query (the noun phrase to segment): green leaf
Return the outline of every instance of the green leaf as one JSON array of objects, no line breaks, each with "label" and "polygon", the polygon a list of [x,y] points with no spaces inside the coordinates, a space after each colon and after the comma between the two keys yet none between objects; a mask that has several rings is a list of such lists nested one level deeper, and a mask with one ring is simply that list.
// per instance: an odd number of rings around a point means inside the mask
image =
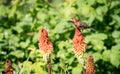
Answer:
[{"label": "green leaf", "polygon": [[120,64],[120,56],[119,58],[120,54],[120,50],[112,49],[110,56],[110,60],[111,64],[115,66],[116,67],[118,67]]},{"label": "green leaf", "polygon": [[106,0],[95,0],[99,3],[106,3]]},{"label": "green leaf", "polygon": [[115,46],[113,47],[112,48],[110,55],[110,60],[111,64],[115,66],[116,67],[118,67],[120,64],[120,57],[117,56],[120,56],[120,51],[117,45],[115,48]]},{"label": "green leaf", "polygon": [[113,37],[116,38],[120,38],[120,31],[114,31],[112,34]]},{"label": "green leaf", "polygon": [[110,56],[111,52],[110,50],[106,50],[102,53],[103,59],[103,60],[108,61],[110,60]]},{"label": "green leaf", "polygon": [[25,53],[19,50],[14,50],[16,51],[12,51],[9,55],[12,55],[16,57],[17,58],[23,58],[24,54]]},{"label": "green leaf", "polygon": [[119,26],[120,22],[119,19],[120,21],[120,16],[116,14],[110,16],[115,20],[117,25],[115,25],[115,28],[118,29],[120,28],[120,24]]},{"label": "green leaf", "polygon": [[89,5],[93,5],[95,2],[95,0],[87,0],[87,1]]},{"label": "green leaf", "polygon": [[89,15],[90,11],[90,7],[88,6],[82,6],[81,9],[81,13],[84,15]]},{"label": "green leaf", "polygon": [[21,64],[23,64],[23,66],[20,72],[21,73],[26,74],[30,74],[32,70],[32,62],[28,61],[25,61]]},{"label": "green leaf", "polygon": [[13,29],[14,30],[18,32],[19,33],[23,32],[23,30],[21,26],[14,26]]},{"label": "green leaf", "polygon": [[30,41],[28,38],[25,42],[22,42],[21,40],[20,46],[23,48],[25,48],[29,45]]},{"label": "green leaf", "polygon": [[102,33],[97,33],[99,34],[94,34],[86,36],[85,40],[86,40],[87,43],[92,43],[93,44],[93,48],[96,50],[99,50],[100,51],[104,49],[104,41],[103,40],[107,39],[107,35]]},{"label": "green leaf", "polygon": [[39,36],[38,34],[34,34],[32,41],[33,43],[37,43]]},{"label": "green leaf", "polygon": [[78,66],[72,69],[72,74],[81,74],[82,72],[82,66],[78,65],[76,65]]},{"label": "green leaf", "polygon": [[41,66],[41,63],[39,62],[37,62],[32,65],[32,69],[35,74],[47,74],[46,71],[43,70]]},{"label": "green leaf", "polygon": [[103,33],[97,33],[99,34],[94,34],[86,36],[85,39],[87,43],[90,42],[97,40],[103,40],[107,39],[107,35]]},{"label": "green leaf", "polygon": [[118,45],[120,43],[120,39],[118,38],[116,38],[115,41]]},{"label": "green leaf", "polygon": [[93,47],[95,50],[99,50],[100,51],[104,49],[104,42],[99,40],[93,40],[91,43],[95,46]]},{"label": "green leaf", "polygon": [[65,52],[66,54],[65,50],[61,49],[63,50],[61,50],[57,53],[57,57],[59,57],[63,59],[65,59]]},{"label": "green leaf", "polygon": [[94,57],[94,62],[96,62],[101,59],[102,59],[102,55],[101,54],[97,52],[98,53],[94,53],[92,54]]},{"label": "green leaf", "polygon": [[84,0],[76,0],[77,5],[80,7],[86,4],[86,1]]},{"label": "green leaf", "polygon": [[110,9],[111,7],[111,9],[119,5],[120,3],[120,2],[116,0],[117,1],[111,1]]},{"label": "green leaf", "polygon": [[17,8],[15,4],[10,11],[8,17],[9,15],[9,18],[13,17],[15,14],[16,8]]},{"label": "green leaf", "polygon": [[110,49],[116,50],[120,50],[120,44],[117,44],[111,47],[113,48]]}]

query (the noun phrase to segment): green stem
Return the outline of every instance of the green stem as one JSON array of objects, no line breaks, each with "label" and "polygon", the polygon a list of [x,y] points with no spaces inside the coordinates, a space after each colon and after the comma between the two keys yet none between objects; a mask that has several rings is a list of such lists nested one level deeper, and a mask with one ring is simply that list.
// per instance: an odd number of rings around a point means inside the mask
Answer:
[{"label": "green stem", "polygon": [[30,54],[29,54],[27,59],[24,65],[23,64],[23,68],[20,70],[19,74],[22,74],[23,70],[24,70],[25,66],[27,63],[30,57]]}]

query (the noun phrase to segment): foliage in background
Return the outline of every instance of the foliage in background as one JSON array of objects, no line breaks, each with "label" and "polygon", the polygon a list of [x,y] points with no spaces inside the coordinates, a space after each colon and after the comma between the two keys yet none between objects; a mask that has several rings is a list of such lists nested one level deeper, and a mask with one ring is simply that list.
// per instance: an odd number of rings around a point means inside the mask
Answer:
[{"label": "foliage in background", "polygon": [[9,58],[12,62],[13,67],[16,73],[23,74],[46,74],[47,72],[47,67],[42,58],[42,54],[38,47],[38,38],[39,30],[43,27],[47,29],[49,33],[49,37],[51,40],[54,46],[54,53],[52,56],[52,74],[80,74],[82,69],[75,57],[72,46],[72,40],[74,32],[75,27],[73,25],[69,20],[73,17],[80,19],[84,22],[88,24],[97,30],[96,32],[93,32],[89,30],[84,30],[83,33],[85,37],[87,45],[87,50],[85,54],[86,58],[89,54],[92,54],[94,58],[97,72],[97,74],[117,74],[120,70],[120,16],[120,1],[118,0],[47,0],[1,0],[0,3],[0,73],[4,72],[4,68],[5,60]]}]

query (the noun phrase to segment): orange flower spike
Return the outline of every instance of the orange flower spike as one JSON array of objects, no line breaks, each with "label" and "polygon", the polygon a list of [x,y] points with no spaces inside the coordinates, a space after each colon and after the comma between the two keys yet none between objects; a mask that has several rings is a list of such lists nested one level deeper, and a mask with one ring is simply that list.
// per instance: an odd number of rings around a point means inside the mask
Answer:
[{"label": "orange flower spike", "polygon": [[13,70],[12,65],[10,60],[6,60],[5,65],[5,73],[8,74],[13,74]]},{"label": "orange flower spike", "polygon": [[43,59],[44,57],[44,59],[48,59],[53,50],[53,46],[49,39],[48,38],[48,32],[44,29],[42,27],[39,39],[39,44],[38,44],[40,49],[41,49],[44,55]]},{"label": "orange flower spike", "polygon": [[91,55],[89,56],[88,57],[86,67],[86,74],[95,74],[95,69],[93,56]]},{"label": "orange flower spike", "polygon": [[73,49],[78,60],[83,66],[84,63],[84,55],[86,48],[85,50],[86,45],[85,40],[79,28],[76,28],[74,37],[73,38],[73,48],[75,49]]}]

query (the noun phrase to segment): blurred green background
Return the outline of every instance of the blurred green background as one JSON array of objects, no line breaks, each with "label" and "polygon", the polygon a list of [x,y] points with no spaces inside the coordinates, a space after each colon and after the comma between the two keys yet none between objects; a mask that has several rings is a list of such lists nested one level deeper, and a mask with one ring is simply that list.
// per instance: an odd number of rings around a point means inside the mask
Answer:
[{"label": "blurred green background", "polygon": [[47,74],[47,66],[42,57],[43,54],[41,52],[38,47],[38,43],[39,31],[42,27],[43,28],[47,29],[49,33],[49,37],[52,42],[54,46],[54,51],[52,57],[52,74],[81,74],[81,69],[82,71],[81,65],[78,63],[74,53],[72,49],[72,40],[74,33],[75,28],[72,23],[68,21],[73,17],[77,17],[76,18],[81,20],[86,23],[90,26],[97,30],[94,32],[88,29],[89,30],[84,30],[82,31],[85,38],[87,44],[85,56],[85,59],[87,59],[87,56],[91,54],[93,55],[96,68],[96,74],[119,74],[120,68],[120,1],[118,0],[0,0],[0,74],[2,74],[4,71],[5,60],[9,58],[12,62],[13,67],[15,72],[15,74]]}]

